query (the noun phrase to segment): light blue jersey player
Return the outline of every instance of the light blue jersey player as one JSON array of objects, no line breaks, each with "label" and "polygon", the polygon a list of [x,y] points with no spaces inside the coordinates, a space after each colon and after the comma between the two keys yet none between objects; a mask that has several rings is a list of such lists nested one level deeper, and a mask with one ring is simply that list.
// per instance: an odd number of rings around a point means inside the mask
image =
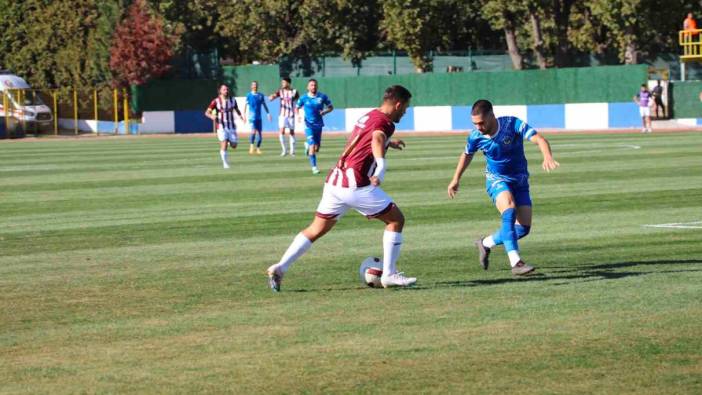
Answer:
[{"label": "light blue jersey player", "polygon": [[474,155],[479,150],[483,152],[486,158],[486,191],[501,214],[502,225],[494,234],[475,241],[479,254],[479,261],[486,271],[489,265],[489,256],[491,249],[497,245],[504,244],[514,275],[529,275],[535,268],[526,264],[520,258],[517,240],[525,236],[530,232],[532,215],[532,204],[529,192],[527,161],[524,152],[523,140],[528,140],[538,146],[544,159],[541,167],[549,173],[560,165],[553,158],[548,141],[525,122],[515,117],[508,116],[496,118],[493,112],[492,104],[486,100],[479,100],[472,106],[471,117],[476,129],[470,133],[464,153],[460,156],[454,176],[448,187],[449,198],[454,198],[458,191],[460,179],[471,162]]},{"label": "light blue jersey player", "polygon": [[266,111],[269,122],[271,117],[269,110],[265,102],[265,97],[262,93],[258,92],[258,82],[254,80],[251,84],[251,91],[246,95],[245,118],[251,130],[249,154],[262,154],[260,147],[262,142],[262,124],[261,107],[263,107]]},{"label": "light blue jersey player", "polygon": [[322,129],[324,125],[323,117],[334,109],[331,101],[324,93],[318,92],[316,79],[310,79],[307,86],[308,93],[299,98],[296,105],[298,115],[301,109],[304,109],[304,114],[306,141],[305,146],[312,169],[313,174],[318,174],[319,172],[317,165],[316,155],[321,145],[321,139]]}]

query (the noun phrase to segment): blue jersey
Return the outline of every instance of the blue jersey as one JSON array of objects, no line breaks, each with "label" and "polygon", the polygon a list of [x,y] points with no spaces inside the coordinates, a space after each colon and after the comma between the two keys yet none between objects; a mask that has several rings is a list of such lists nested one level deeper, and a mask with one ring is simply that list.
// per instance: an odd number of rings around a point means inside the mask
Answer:
[{"label": "blue jersey", "polygon": [[328,97],[328,96],[318,91],[315,96],[310,96],[306,94],[299,98],[297,102],[297,108],[304,108],[306,126],[310,128],[321,129],[324,125],[323,119],[320,113],[323,110],[327,107],[332,106],[332,103]]},{"label": "blue jersey", "polygon": [[525,122],[515,117],[508,116],[497,118],[498,132],[492,137],[481,134],[478,130],[473,130],[467,140],[465,154],[473,154],[479,150],[483,151],[487,161],[486,170],[488,178],[500,179],[508,181],[517,181],[528,176],[527,161],[524,152],[523,139],[530,140],[537,132]]},{"label": "blue jersey", "polygon": [[265,98],[263,94],[259,92],[255,93],[249,92],[246,97],[246,99],[249,109],[248,119],[251,121],[256,121],[261,120],[261,108],[264,102],[265,102]]}]

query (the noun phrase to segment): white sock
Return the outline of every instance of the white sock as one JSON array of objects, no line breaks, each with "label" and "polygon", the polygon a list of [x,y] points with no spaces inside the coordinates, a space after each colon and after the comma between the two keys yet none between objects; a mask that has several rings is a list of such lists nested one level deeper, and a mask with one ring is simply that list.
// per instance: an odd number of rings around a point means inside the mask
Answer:
[{"label": "white sock", "polygon": [[279,140],[281,145],[282,151],[282,152],[286,152],[285,139],[283,134],[279,134]]},{"label": "white sock", "polygon": [[485,237],[482,241],[483,246],[487,248],[492,248],[496,246],[496,244],[494,240],[492,235],[488,235],[490,236]]},{"label": "white sock", "polygon": [[290,151],[292,153],[296,152],[295,151],[295,145],[296,141],[295,137],[291,135],[289,139]]},{"label": "white sock", "polygon": [[521,259],[518,251],[514,250],[512,251],[508,251],[507,253],[512,267],[515,267],[516,265]]},{"label": "white sock", "polygon": [[312,243],[309,239],[304,236],[303,233],[299,233],[294,239],[282,257],[280,261],[276,266],[284,273],[288,270],[291,265],[298,259],[311,247]]},{"label": "white sock", "polygon": [[223,163],[223,164],[228,165],[228,152],[225,150],[220,150],[220,156]]},{"label": "white sock", "polygon": [[383,237],[383,277],[388,276],[397,272],[396,263],[399,256],[403,240],[402,233],[389,231],[385,230]]}]

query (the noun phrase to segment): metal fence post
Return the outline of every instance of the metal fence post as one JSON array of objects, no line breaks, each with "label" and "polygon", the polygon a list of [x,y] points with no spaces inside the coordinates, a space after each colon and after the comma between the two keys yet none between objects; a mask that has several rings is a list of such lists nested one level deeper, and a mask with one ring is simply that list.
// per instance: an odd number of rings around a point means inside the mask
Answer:
[{"label": "metal fence post", "polygon": [[53,89],[52,93],[53,99],[54,119],[54,135],[58,135],[58,117],[59,117],[57,101],[57,91]]}]

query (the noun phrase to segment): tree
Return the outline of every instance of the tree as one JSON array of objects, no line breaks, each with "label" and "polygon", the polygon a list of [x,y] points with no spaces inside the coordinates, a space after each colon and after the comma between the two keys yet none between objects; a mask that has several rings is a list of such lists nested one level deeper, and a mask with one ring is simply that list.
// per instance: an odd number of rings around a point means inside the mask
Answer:
[{"label": "tree", "polygon": [[169,31],[178,33],[182,48],[190,48],[196,51],[205,52],[222,45],[222,37],[217,34],[215,30],[221,14],[220,10],[227,8],[236,8],[232,3],[225,0],[150,0],[152,7],[157,10],[167,22],[166,24]]},{"label": "tree", "polygon": [[546,69],[547,65],[545,50],[545,45],[543,35],[542,24],[541,22],[544,4],[544,0],[526,0],[526,6],[532,29],[532,33],[531,34],[533,42],[532,49],[535,56],[536,62],[540,69]]},{"label": "tree", "polygon": [[517,28],[520,26],[519,15],[524,15],[523,2],[506,0],[488,0],[483,8],[483,14],[485,18],[492,22],[494,28],[504,30],[507,49],[513,64],[514,69],[519,70],[523,69],[523,60],[517,40]]},{"label": "tree", "polygon": [[163,18],[152,10],[144,0],[137,0],[129,7],[125,17],[116,28],[113,40],[110,61],[110,67],[114,76],[114,85],[124,87],[128,85],[140,85],[153,78],[163,75],[170,67],[169,63],[174,53],[174,48],[178,42],[177,37],[165,31]]},{"label": "tree", "polygon": [[237,63],[244,64],[254,61],[260,61],[264,63],[273,63],[279,61],[283,56],[295,54],[301,56],[310,55],[312,51],[300,32],[304,26],[300,13],[300,3],[292,0],[241,0],[234,6],[222,8],[220,16],[215,27],[215,32],[222,37],[224,52],[234,58]]},{"label": "tree", "polygon": [[315,42],[314,47],[326,52],[340,52],[343,58],[350,61],[355,66],[360,67],[362,60],[366,58],[368,54],[377,48],[380,41],[379,23],[381,10],[377,0],[371,0],[363,2],[358,2],[351,0],[336,0],[331,2],[326,0],[309,0],[304,2],[301,8],[301,17],[307,26],[313,28],[303,30],[305,36],[311,41]]},{"label": "tree", "polygon": [[388,0],[383,2],[383,13],[384,17],[381,23],[381,27],[385,33],[388,42],[397,49],[406,51],[418,72],[430,71],[432,67],[432,61],[428,51],[449,48],[451,44],[452,26],[445,22],[455,20],[451,17],[459,11],[458,5],[460,1],[440,0]]},{"label": "tree", "polygon": [[107,2],[96,0],[58,0],[49,2],[40,0],[27,0],[22,2],[6,1],[0,2],[0,55],[3,66],[26,78],[31,85],[38,87],[57,87],[72,88],[90,87],[108,82],[110,78],[108,67],[109,56],[105,46],[109,41],[118,12],[120,2]]}]

